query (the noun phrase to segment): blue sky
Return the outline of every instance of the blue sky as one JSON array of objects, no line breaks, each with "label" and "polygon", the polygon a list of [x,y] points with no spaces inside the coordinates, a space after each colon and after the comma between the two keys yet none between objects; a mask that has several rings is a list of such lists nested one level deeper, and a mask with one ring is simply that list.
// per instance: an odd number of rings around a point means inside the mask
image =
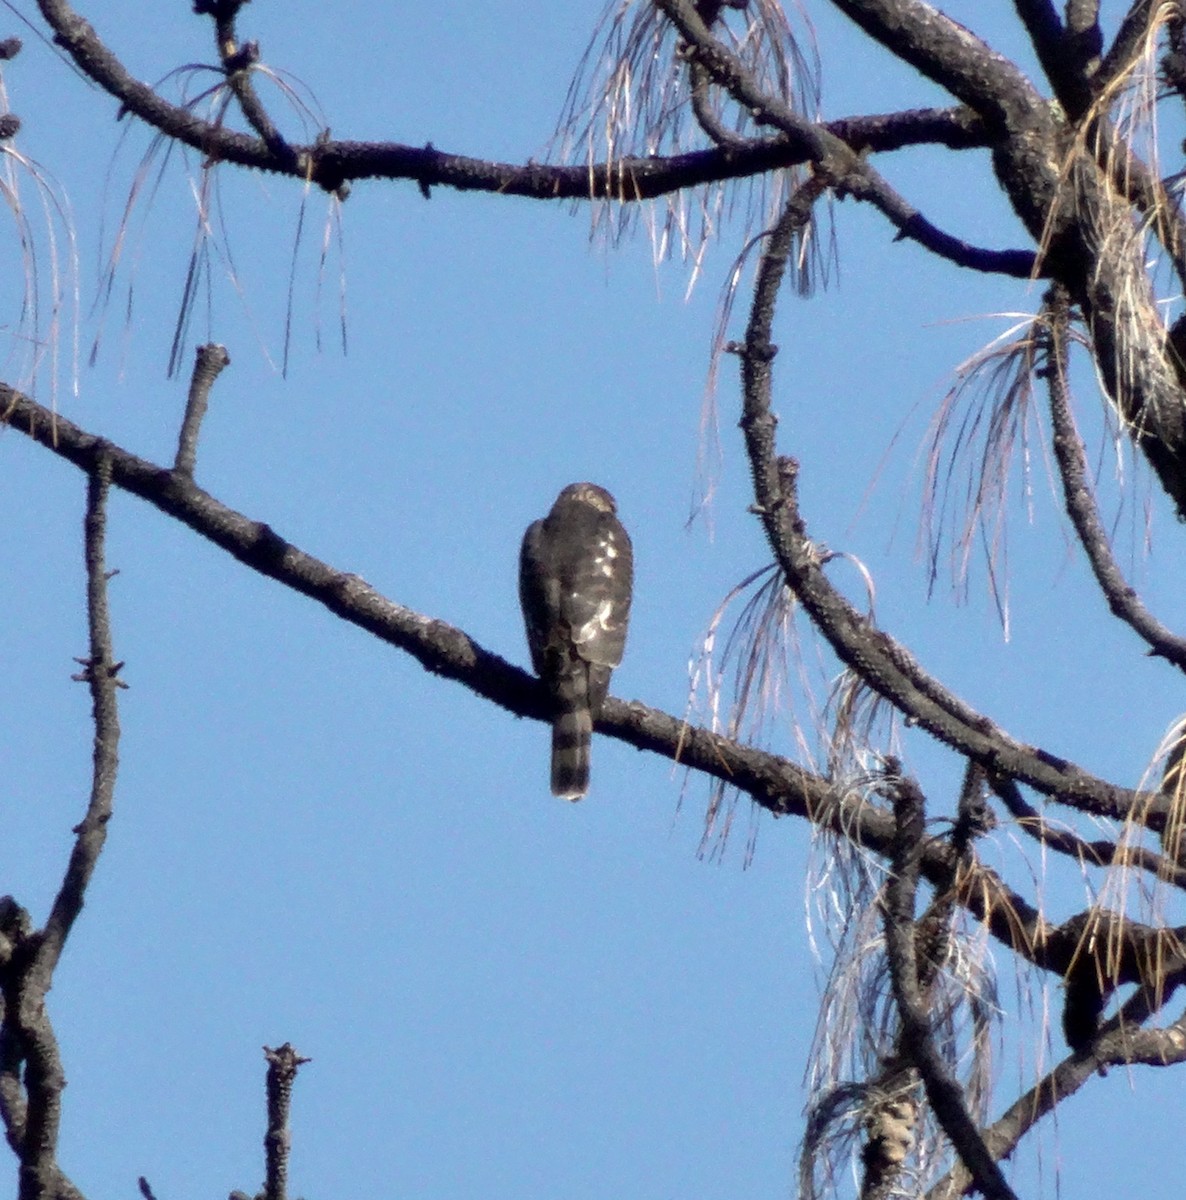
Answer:
[{"label": "blue sky", "polygon": [[[132,497],[114,497],[109,531],[115,651],[126,662],[121,773],[110,840],[51,997],[68,1077],[62,1164],[89,1197],[131,1195],[140,1174],[167,1200],[256,1188],[262,1179],[262,1046],[289,1041],[313,1059],[296,1084],[292,1194],[694,1199],[791,1195],[821,970],[805,933],[808,827],[746,813],[720,855],[698,857],[707,790],[660,760],[598,738],[591,796],[574,807],[548,797],[546,729],[494,709],[235,563]],[[737,384],[726,362],[718,394],[722,467],[710,523],[685,524],[695,488],[700,410],[719,295],[742,232],[727,225],[689,301],[681,263],[654,264],[644,234],[616,249],[590,240],[588,211],[403,184],[358,184],[342,209],[349,354],[337,350],[337,260],[318,293],[317,260],[329,204],[283,180],[226,174],[221,197],[243,298],[219,271],[188,341],[223,341],[234,362],[217,384],[199,452],[198,481],[216,496],[401,603],[460,626],[494,652],[527,663],[514,581],[519,537],[566,482],[590,477],[616,493],[637,557],[635,615],[615,694],[682,714],[699,640],[725,592],[767,559],[736,434]],[[1133,785],[1182,704],[1174,679],[1110,621],[1064,533],[1039,452],[1032,463],[1033,523],[1013,504],[1010,641],[1004,640],[978,566],[964,606],[941,584],[931,604],[915,549],[923,434],[960,361],[1040,302],[1036,289],[940,267],[850,202],[835,207],[838,278],[811,301],[783,300],[777,385],[783,447],[803,461],[804,505],[817,537],[860,558],[876,578],[878,615],[937,673],[1017,735]],[[328,6],[299,0],[246,7],[240,30],[315,92],[335,136],[386,139],[511,161],[543,156],[599,5],[526,3]],[[3,76],[23,129],[17,143],[68,195],[78,234],[83,355],[102,324],[98,362],[57,385],[60,411],[146,457],[171,460],[186,387],[164,373],[195,222],[186,171],[171,161],[126,256],[108,309],[93,309],[101,265],[147,137],[8,15],[27,45]],[[81,542],[84,478],[12,432],[0,435],[0,606],[7,623],[0,716],[0,886],[42,917],[60,876],[89,783],[89,700],[69,677],[85,647]],[[1177,1077],[1141,1069],[1097,1082],[1069,1105],[1040,1165],[1021,1154],[1018,1187],[1050,1193],[1056,1165],[1066,1194],[1178,1195],[1179,1141],[1158,1138],[1157,1168],[1123,1152],[1157,1135],[1158,1113],[1181,1109]],[[990,246],[1022,244],[980,155],[956,161],[917,151],[883,169],[940,224]],[[940,100],[814,4],[827,116]],[[155,9],[114,0],[87,16],[142,79],[214,57],[209,27],[181,3]],[[1152,605],[1172,619],[1182,565],[1175,523],[1153,495],[1154,553],[1131,564]],[[942,810],[958,779],[958,765],[916,738],[906,756]],[[294,240],[304,204],[287,378],[279,373]],[[1013,53],[1018,39],[967,4],[947,9]],[[1014,1029],[1020,1008],[1003,953],[1001,999]],[[790,714],[775,727],[773,746],[793,752]],[[11,223],[2,277],[20,277]],[[1049,897],[1055,911],[1083,904],[1075,890]]]}]

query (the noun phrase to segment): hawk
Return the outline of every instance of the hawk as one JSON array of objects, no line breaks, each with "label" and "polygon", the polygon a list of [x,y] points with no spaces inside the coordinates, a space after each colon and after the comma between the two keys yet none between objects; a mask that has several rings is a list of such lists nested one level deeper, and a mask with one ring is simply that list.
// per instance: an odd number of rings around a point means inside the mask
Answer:
[{"label": "hawk", "polygon": [[633,566],[631,539],[616,515],[616,502],[609,492],[593,483],[571,483],[560,492],[548,516],[531,524],[525,533],[520,554],[520,598],[533,665],[556,704],[552,735],[551,788],[554,795],[576,801],[586,794],[589,784],[591,734],[606,697],[612,669],[621,663],[632,596]]}]

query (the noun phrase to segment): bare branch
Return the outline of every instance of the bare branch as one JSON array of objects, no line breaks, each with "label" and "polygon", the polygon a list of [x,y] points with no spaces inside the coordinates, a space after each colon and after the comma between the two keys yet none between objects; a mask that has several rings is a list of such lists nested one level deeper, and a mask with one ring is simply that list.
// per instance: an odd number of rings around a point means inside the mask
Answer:
[{"label": "bare branch", "polygon": [[943,1061],[933,1038],[920,984],[915,945],[915,901],[925,829],[925,809],[921,791],[912,779],[898,778],[892,785],[896,831],[892,868],[885,890],[884,919],[886,950],[896,1004],[902,1025],[900,1044],[919,1072],[935,1115],[973,1177],[977,1188],[990,1200],[1016,1200],[968,1112],[961,1087]]},{"label": "bare branch", "polygon": [[78,679],[89,683],[95,725],[92,788],[86,815],[75,829],[76,839],[62,882],[44,929],[32,933],[29,918],[10,896],[0,901],[0,986],[3,996],[3,1023],[0,1029],[0,1109],[8,1140],[20,1160],[19,1200],[82,1200],[57,1163],[62,1094],[66,1081],[57,1040],[45,1003],[62,950],[83,904],[85,893],[106,839],[118,763],[119,724],[116,697],[119,667],[112,654],[104,546],[107,499],[111,482],[111,462],[100,453],[92,465],[88,482],[85,539],[90,650]]},{"label": "bare branch", "polygon": [[794,230],[807,216],[803,197],[792,197],[775,231],[769,236],[759,269],[745,342],[735,349],[742,361],[744,405],[741,421],[751,465],[757,510],[773,550],[790,585],[839,657],[911,720],[986,769],[1021,779],[1053,798],[1096,815],[1140,820],[1157,829],[1165,824],[1166,806],[1138,793],[1119,788],[1046,751],[1019,743],[985,716],[960,700],[918,664],[903,646],[875,626],[832,586],[798,509],[797,490],[798,463],[776,455],[775,419],[771,409],[773,362],[777,349],[770,340],[774,311]]},{"label": "bare branch", "polygon": [[265,1200],[287,1200],[287,1174],[291,1137],[288,1125],[292,1089],[299,1067],[312,1060],[298,1054],[288,1042],[277,1048],[263,1047],[268,1066],[266,1077],[267,1107],[268,1118],[265,1139],[266,1176],[264,1194]]},{"label": "bare branch", "polygon": [[83,905],[85,893],[106,840],[107,826],[112,814],[115,782],[118,766],[119,725],[117,693],[122,684],[117,675],[124,664],[114,660],[107,595],[108,575],[105,559],[106,511],[112,476],[111,461],[101,452],[95,457],[88,479],[85,543],[90,646],[88,658],[79,660],[84,670],[74,678],[87,683],[91,694],[95,732],[94,739],[92,789],[86,814],[75,830],[76,840],[63,883],[53,904],[39,951],[39,969],[45,972],[47,985],[70,931]]},{"label": "bare branch", "polygon": [[[141,459],[89,433],[14,390],[0,387],[0,419],[61,457],[89,472],[100,458],[109,461],[112,483],[134,494],[200,534],[254,570],[312,598],[333,613],[407,653],[433,674],[451,679],[518,716],[550,721],[553,710],[538,680],[484,648],[459,629],[385,599],[358,576],[341,572],[288,542],[269,527],[223,505],[184,476]],[[628,703],[610,697],[596,725],[598,731],[735,786],[773,814],[803,817],[879,854],[890,855],[894,829],[892,815],[862,795],[839,791],[831,782],[779,756],[747,746],[637,702]],[[1082,926],[1069,922],[1053,927],[1035,908],[981,863],[967,862],[961,868],[960,903],[1015,953],[1045,970],[1065,974],[1078,949]],[[1112,943],[1125,946],[1127,978],[1140,978],[1138,964],[1163,932],[1117,918]],[[923,855],[923,875],[944,887],[953,878],[953,849],[939,841],[929,843]],[[1086,775],[1055,776],[1092,794],[1101,784]],[[1137,804],[1138,794],[1115,789],[1098,793],[1128,807]]]},{"label": "bare branch", "polygon": [[192,478],[196,462],[197,445],[201,424],[207,410],[210,392],[217,377],[230,362],[230,357],[224,346],[213,342],[197,347],[195,362],[173,470]]},{"label": "bare branch", "polygon": [[1125,579],[1115,559],[1089,482],[1085,451],[1077,431],[1071,407],[1068,375],[1070,302],[1065,290],[1057,287],[1048,292],[1049,338],[1045,376],[1047,382],[1053,433],[1053,447],[1063,489],[1066,510],[1111,612],[1131,627],[1149,645],[1150,651],[1186,671],[1186,638],[1173,633],[1149,612],[1136,590]]},{"label": "bare branch", "polygon": [[[1147,989],[1132,995],[1117,1015],[1106,1023],[1088,1048],[1065,1058],[1055,1068],[1015,1100],[995,1122],[982,1131],[986,1146],[997,1159],[1009,1157],[1024,1136],[1041,1120],[1091,1080],[1103,1074],[1108,1067],[1134,1064],[1168,1066],[1186,1060],[1186,1017],[1182,1017],[1164,1029],[1143,1029],[1139,1027],[1170,997],[1168,991],[1154,1003]],[[955,1200],[966,1192],[972,1177],[962,1164],[928,1191],[926,1200]]]}]

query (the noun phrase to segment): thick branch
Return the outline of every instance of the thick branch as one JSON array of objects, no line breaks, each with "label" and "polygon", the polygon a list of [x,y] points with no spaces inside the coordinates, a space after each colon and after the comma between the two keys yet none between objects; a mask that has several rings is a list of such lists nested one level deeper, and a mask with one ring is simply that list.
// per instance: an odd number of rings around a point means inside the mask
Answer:
[{"label": "thick branch", "polygon": [[1064,28],[1051,0],[1014,0],[1015,6],[1025,25],[1043,70],[1065,112],[1075,120],[1089,108],[1093,97],[1089,76],[1098,65],[1101,41],[1099,28],[1083,4],[1067,4],[1068,25]]},{"label": "thick branch", "polygon": [[267,1130],[264,1138],[266,1167],[264,1200],[287,1200],[288,1159],[291,1146],[291,1137],[288,1125],[292,1090],[299,1067],[311,1061],[308,1057],[300,1056],[288,1042],[275,1049],[265,1047],[264,1052],[268,1065],[266,1080],[267,1104]]},{"label": "thick branch", "polygon": [[792,144],[803,145],[821,177],[826,178],[840,196],[849,195],[874,205],[897,229],[899,238],[912,240],[939,256],[965,267],[1027,279],[1035,270],[1038,258],[1030,251],[993,251],[976,247],[937,228],[847,144],[824,127],[812,124],[789,107],[781,98],[764,91],[739,58],[709,32],[690,0],[656,0],[657,5],[672,21],[687,42],[694,76],[705,71],[753,114],[754,119],[782,130]]},{"label": "thick branch", "polygon": [[1011,61],[997,53],[972,32],[920,0],[833,0],[834,4],[871,37],[978,113],[993,130],[1004,130],[1027,120],[1029,112],[1045,104],[1026,76]]},{"label": "thick branch", "polygon": [[[537,679],[477,644],[462,631],[387,600],[357,576],[337,570],[281,538],[274,530],[225,506],[182,475],[146,461],[87,432],[19,393],[0,387],[0,419],[59,456],[89,472],[100,459],[109,461],[112,483],[136,495],[219,546],[247,566],[322,604],[326,609],[410,655],[428,671],[456,681],[516,715],[549,722],[554,710]],[[888,858],[895,830],[891,814],[858,793],[839,793],[831,783],[782,757],[738,742],[638,703],[609,698],[597,723],[597,731],[663,756],[734,787],[777,816],[797,815]],[[959,902],[1012,951],[1045,970],[1066,974],[1083,936],[1081,923],[1052,926],[1035,907],[983,865],[970,860],[962,865]],[[1124,946],[1125,963],[1145,961],[1163,931],[1124,921],[1112,929],[1113,944]],[[955,872],[952,848],[936,839],[925,848],[921,870],[929,881],[945,887]],[[1136,965],[1125,968],[1132,979],[1140,976]]]}]

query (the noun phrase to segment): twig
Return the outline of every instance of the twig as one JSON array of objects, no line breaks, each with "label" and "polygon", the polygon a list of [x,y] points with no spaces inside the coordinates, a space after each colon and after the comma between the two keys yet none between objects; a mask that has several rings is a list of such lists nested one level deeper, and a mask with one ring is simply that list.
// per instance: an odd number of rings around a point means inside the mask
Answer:
[{"label": "twig", "polygon": [[201,424],[207,410],[210,392],[217,377],[230,362],[229,355],[224,346],[213,342],[197,347],[195,362],[184,416],[180,432],[174,470],[192,479],[196,462],[197,445]]},{"label": "twig", "polygon": [[1186,890],[1186,869],[1174,862],[1169,856],[1159,854],[1147,847],[1106,839],[1087,840],[1072,830],[1057,827],[1045,819],[1040,812],[1027,802],[1013,780],[992,774],[988,776],[993,791],[1002,801],[1015,819],[1020,830],[1049,849],[1076,860],[1081,866],[1107,867],[1119,866],[1141,870]]},{"label": "twig", "polygon": [[941,1057],[934,1040],[923,999],[916,958],[914,911],[925,826],[923,796],[914,781],[900,777],[893,786],[893,803],[897,831],[890,875],[886,885],[884,921],[887,957],[897,1010],[902,1024],[901,1048],[909,1055],[923,1082],[933,1112],[981,1191],[990,1200],[1016,1200],[967,1109],[961,1087]]},{"label": "twig", "polygon": [[234,94],[247,121],[259,135],[275,159],[289,171],[299,171],[297,155],[274,124],[259,98],[251,79],[252,68],[259,60],[258,42],[250,41],[240,45],[236,30],[236,18],[244,0],[196,0],[194,10],[197,15],[210,15],[214,21],[216,46],[230,87]]},{"label": "twig", "polygon": [[292,1087],[299,1067],[312,1060],[298,1054],[288,1042],[276,1049],[264,1047],[264,1053],[268,1064],[266,1083],[268,1123],[264,1141],[266,1165],[265,1200],[286,1200],[288,1157],[291,1145],[291,1138],[288,1126]]}]

